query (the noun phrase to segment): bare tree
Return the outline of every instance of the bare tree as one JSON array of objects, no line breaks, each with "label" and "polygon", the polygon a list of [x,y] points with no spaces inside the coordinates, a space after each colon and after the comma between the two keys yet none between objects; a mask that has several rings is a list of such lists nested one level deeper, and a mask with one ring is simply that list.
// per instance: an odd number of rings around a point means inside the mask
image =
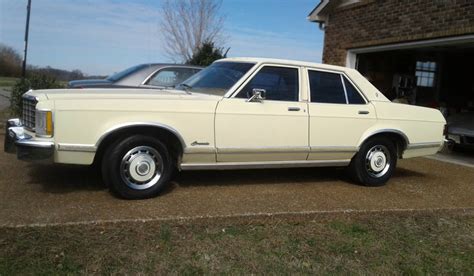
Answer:
[{"label": "bare tree", "polygon": [[15,77],[20,76],[21,72],[21,64],[22,60],[21,57],[17,51],[11,47],[0,43],[0,76],[6,76]]},{"label": "bare tree", "polygon": [[222,33],[224,18],[219,12],[220,8],[222,4],[222,0],[166,0],[163,5],[163,15],[161,24],[161,28],[163,35],[165,51],[173,60],[183,62],[191,59],[194,53],[206,42],[212,42],[218,46],[224,43],[224,38]]}]

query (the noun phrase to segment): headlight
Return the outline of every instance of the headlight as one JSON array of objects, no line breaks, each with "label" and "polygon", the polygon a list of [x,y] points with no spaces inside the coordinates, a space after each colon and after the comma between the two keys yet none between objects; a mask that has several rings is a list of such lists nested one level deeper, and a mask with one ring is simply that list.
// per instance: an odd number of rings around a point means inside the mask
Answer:
[{"label": "headlight", "polygon": [[35,130],[37,135],[39,136],[48,137],[52,137],[53,135],[53,120],[52,111],[36,110],[35,123]]}]

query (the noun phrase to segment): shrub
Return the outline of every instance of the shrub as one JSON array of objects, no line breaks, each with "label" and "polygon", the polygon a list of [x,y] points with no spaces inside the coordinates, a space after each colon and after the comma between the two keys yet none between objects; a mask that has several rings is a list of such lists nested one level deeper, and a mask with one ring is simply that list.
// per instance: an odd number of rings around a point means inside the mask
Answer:
[{"label": "shrub", "polygon": [[22,98],[23,94],[31,89],[43,89],[64,88],[61,84],[57,82],[55,78],[42,74],[37,74],[29,76],[28,78],[23,78],[17,81],[13,87],[11,97],[11,110],[13,114],[17,115],[21,115],[22,105]]},{"label": "shrub", "polygon": [[206,42],[193,54],[192,58],[186,61],[186,64],[200,66],[208,66],[214,62],[216,60],[224,58],[228,55],[227,54],[228,49],[225,53],[223,48],[216,48],[213,42]]}]

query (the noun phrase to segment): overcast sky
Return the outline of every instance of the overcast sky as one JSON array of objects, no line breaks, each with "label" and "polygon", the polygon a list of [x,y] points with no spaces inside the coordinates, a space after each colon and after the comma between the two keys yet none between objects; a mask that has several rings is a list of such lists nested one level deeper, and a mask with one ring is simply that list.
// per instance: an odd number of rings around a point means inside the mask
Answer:
[{"label": "overcast sky", "polygon": [[[167,62],[171,60],[163,53],[159,27],[161,0],[124,1],[116,0],[32,0],[32,10],[30,26],[30,37],[28,59],[29,64],[67,69],[79,69],[88,74],[110,74],[136,64],[148,62]],[[306,17],[320,0],[224,0],[222,11],[226,18],[225,33],[229,37],[225,46],[231,48],[228,56],[253,56],[283,58],[320,62],[323,42],[323,32],[319,30],[316,24],[308,22]],[[27,0],[0,0],[0,41],[22,52]]]}]

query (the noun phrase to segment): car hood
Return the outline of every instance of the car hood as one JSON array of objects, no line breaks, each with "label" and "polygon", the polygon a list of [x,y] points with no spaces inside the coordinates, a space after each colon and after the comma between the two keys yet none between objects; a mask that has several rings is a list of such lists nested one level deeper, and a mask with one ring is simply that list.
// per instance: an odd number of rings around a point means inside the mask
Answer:
[{"label": "car hood", "polygon": [[452,134],[466,135],[470,136],[474,136],[474,113],[472,112],[468,112],[464,113],[460,113],[452,115],[447,118],[448,126],[448,132]]},{"label": "car hood", "polygon": [[93,88],[87,88],[85,89],[60,89],[38,90],[31,90],[26,93],[26,95],[34,96],[40,100],[44,99],[53,100],[81,100],[96,99],[100,100],[115,99],[184,99],[182,100],[191,99],[219,99],[223,97],[219,96],[216,96],[198,93],[189,93],[179,90],[146,89],[115,89]]}]

